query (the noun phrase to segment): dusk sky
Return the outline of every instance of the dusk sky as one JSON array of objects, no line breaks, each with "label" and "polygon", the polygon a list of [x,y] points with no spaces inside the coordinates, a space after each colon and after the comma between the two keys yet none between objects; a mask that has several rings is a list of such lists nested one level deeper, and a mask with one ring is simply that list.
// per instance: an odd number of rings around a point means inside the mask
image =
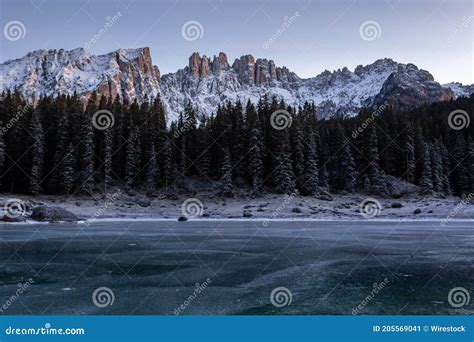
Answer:
[{"label": "dusk sky", "polygon": [[[380,58],[388,57],[403,63],[412,63],[431,72],[437,81],[444,83],[455,81],[473,84],[473,41],[474,25],[473,0],[432,1],[424,0],[358,0],[318,1],[314,0],[278,1],[236,1],[228,0],[178,1],[113,0],[107,1],[73,0],[1,0],[1,24],[4,32],[8,23],[17,21],[24,25],[24,38],[9,41],[2,32],[0,62],[21,57],[31,50],[60,48],[69,49],[84,47],[89,41],[91,54],[102,54],[121,48],[150,47],[154,64],[158,65],[162,74],[173,72],[187,64],[188,57],[195,51],[211,56],[221,51],[227,52],[230,64],[239,56],[250,53],[256,57],[273,59],[278,66],[284,65],[302,77],[312,77],[326,69],[333,70],[347,66],[352,70],[359,64],[368,64]],[[198,37],[182,37],[183,25],[191,20],[199,32]],[[99,33],[113,16],[119,17],[105,32]],[[100,36],[96,42],[90,43],[96,34]],[[286,17],[288,24],[282,31]]]}]

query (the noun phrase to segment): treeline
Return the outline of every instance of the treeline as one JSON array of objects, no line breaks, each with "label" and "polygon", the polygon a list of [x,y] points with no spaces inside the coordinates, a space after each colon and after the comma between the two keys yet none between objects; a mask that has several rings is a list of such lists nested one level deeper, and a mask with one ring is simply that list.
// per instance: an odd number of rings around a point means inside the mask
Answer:
[{"label": "treeline", "polygon": [[356,118],[344,119],[317,120],[315,105],[307,103],[298,108],[289,107],[284,102],[264,97],[256,104],[227,103],[220,106],[215,114],[207,118],[197,115],[189,103],[178,120],[167,127],[164,107],[159,97],[141,104],[124,102],[91,94],[85,107],[78,96],[43,97],[34,108],[29,106],[18,92],[5,92],[0,101],[0,158],[1,192],[63,194],[106,192],[113,186],[122,186],[152,195],[162,188],[172,191],[186,178],[206,180],[218,186],[222,195],[231,195],[240,188],[256,196],[263,191],[316,195],[329,191],[334,193],[355,192],[377,195],[393,195],[398,192],[390,175],[421,186],[425,193],[443,195],[463,195],[474,191],[474,161],[473,124],[459,130],[452,129],[448,123],[448,114],[456,109],[472,113],[474,108],[474,96],[431,105],[408,112],[397,113],[384,106],[375,110],[363,109]]}]

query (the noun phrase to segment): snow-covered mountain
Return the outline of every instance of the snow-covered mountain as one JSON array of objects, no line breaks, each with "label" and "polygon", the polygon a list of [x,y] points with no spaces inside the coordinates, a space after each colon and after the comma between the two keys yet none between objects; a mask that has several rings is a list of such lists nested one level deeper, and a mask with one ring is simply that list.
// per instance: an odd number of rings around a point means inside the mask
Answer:
[{"label": "snow-covered mountain", "polygon": [[143,101],[145,97],[152,98],[160,93],[167,109],[169,120],[175,119],[190,100],[200,113],[207,115],[215,111],[219,103],[228,100],[235,101],[239,99],[244,103],[248,100],[255,102],[264,94],[282,99],[292,106],[297,106],[306,101],[313,101],[317,106],[319,117],[345,116],[355,115],[361,107],[379,105],[387,101],[396,108],[405,109],[425,103],[446,100],[473,92],[474,87],[454,83],[442,86],[434,80],[430,73],[411,64],[402,64],[389,59],[382,59],[365,66],[358,66],[354,71],[344,68],[331,72],[327,70],[313,78],[302,79],[285,67],[278,67],[273,60],[256,59],[250,54],[236,59],[230,66],[226,54],[222,52],[212,58],[195,53],[189,58],[188,65],[176,72],[160,76],[159,68],[153,65],[149,48],[131,49],[122,49],[103,55],[95,56],[80,48],[69,51],[63,50],[40,50],[32,52],[21,58],[0,64],[0,91],[18,88],[29,101],[35,101],[42,95],[72,94],[76,92],[87,98],[94,89],[104,95],[119,96],[126,99]]}]

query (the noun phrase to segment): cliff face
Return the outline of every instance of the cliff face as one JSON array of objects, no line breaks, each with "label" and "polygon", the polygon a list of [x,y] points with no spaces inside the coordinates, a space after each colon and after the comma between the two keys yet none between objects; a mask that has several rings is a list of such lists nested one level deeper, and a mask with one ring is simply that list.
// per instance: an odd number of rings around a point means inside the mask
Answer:
[{"label": "cliff face", "polygon": [[62,50],[41,50],[33,52],[20,59],[6,62],[0,66],[0,72],[3,88],[12,89],[16,87],[23,93],[28,100],[34,101],[43,95],[72,94],[76,92],[87,97],[94,90],[104,95],[111,96],[119,95],[129,100],[137,99],[141,101],[146,93],[157,93],[159,88],[160,74],[158,67],[153,66],[149,48],[140,49],[122,49],[103,55],[95,56],[82,49],[68,51]]}]

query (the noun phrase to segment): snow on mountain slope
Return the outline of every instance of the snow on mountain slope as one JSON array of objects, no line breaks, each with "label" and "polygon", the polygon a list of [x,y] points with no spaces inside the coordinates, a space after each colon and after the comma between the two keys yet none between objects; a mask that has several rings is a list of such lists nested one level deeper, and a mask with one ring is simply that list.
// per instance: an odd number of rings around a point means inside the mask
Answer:
[{"label": "snow on mountain slope", "polygon": [[302,79],[285,67],[278,67],[272,60],[256,59],[251,55],[244,55],[229,64],[225,52],[211,58],[194,53],[189,59],[188,65],[174,73],[161,76],[158,67],[153,65],[149,48],[121,49],[107,54],[94,56],[82,49],[66,50],[41,50],[32,52],[21,58],[0,64],[0,91],[18,88],[28,100],[33,102],[44,95],[72,94],[76,92],[86,99],[93,90],[105,96],[119,96],[130,101],[155,97],[159,92],[167,109],[169,120],[175,120],[187,102],[191,101],[197,110],[204,115],[211,115],[223,101],[257,102],[262,95],[275,96],[293,106],[302,105],[306,100],[317,104],[317,115],[322,118],[336,116],[354,116],[360,108],[380,104],[387,100],[395,107],[403,109],[429,102],[446,100],[473,91],[474,86],[465,86],[455,83],[443,86],[436,82],[430,73],[411,64],[401,64],[389,59],[380,59],[366,66],[358,66],[353,72],[345,68],[332,72],[326,71],[312,78]]},{"label": "snow on mountain slope", "polygon": [[456,82],[452,82],[450,83],[441,85],[445,88],[448,88],[452,90],[455,96],[455,97],[466,96],[470,96],[473,92],[474,94],[474,84],[470,85],[463,85],[462,83]]},{"label": "snow on mountain slope", "polygon": [[135,98],[142,99],[145,93],[156,94],[159,86],[159,70],[152,65],[148,48],[140,49],[122,49],[103,55],[93,56],[81,48],[69,51],[61,50],[40,50],[29,53],[23,58],[8,61],[0,65],[0,90],[18,88],[27,99],[34,102],[41,96],[47,95],[70,94],[76,92],[86,97],[91,91],[96,90],[102,94],[114,96],[118,94],[124,98],[131,99]]}]

